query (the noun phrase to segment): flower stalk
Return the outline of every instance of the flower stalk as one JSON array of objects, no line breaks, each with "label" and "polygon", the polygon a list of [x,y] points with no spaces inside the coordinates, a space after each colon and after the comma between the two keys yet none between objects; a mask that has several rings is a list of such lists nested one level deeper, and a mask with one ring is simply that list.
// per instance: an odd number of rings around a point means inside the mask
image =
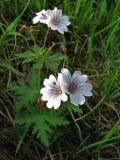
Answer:
[{"label": "flower stalk", "polygon": [[45,35],[43,46],[44,49],[48,38],[48,36],[51,30],[48,26],[48,29]]}]

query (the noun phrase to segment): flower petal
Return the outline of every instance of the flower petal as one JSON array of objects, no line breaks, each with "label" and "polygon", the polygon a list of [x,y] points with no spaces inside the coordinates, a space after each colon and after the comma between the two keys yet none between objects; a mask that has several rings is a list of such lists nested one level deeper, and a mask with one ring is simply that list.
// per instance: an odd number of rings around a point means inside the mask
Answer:
[{"label": "flower petal", "polygon": [[46,93],[47,90],[46,87],[43,87],[40,91],[41,95],[42,94]]},{"label": "flower petal", "polygon": [[61,18],[61,22],[66,26],[70,25],[72,23],[69,21],[69,17],[67,16],[62,16]]},{"label": "flower petal", "polygon": [[64,25],[59,25],[58,27],[58,31],[63,34],[63,33],[68,31],[68,28]]},{"label": "flower petal", "polygon": [[39,16],[37,16],[33,18],[33,24],[38,23],[40,21]]},{"label": "flower petal", "polygon": [[77,84],[79,84],[79,85],[84,83],[88,80],[88,76],[86,75],[81,75],[81,72],[79,71],[75,71],[73,75],[72,76],[72,81]]},{"label": "flower petal", "polygon": [[54,98],[54,109],[58,109],[61,104],[61,102],[60,98],[56,98],[55,100]]},{"label": "flower petal", "polygon": [[75,71],[72,76],[72,80],[75,81],[80,81],[81,76],[81,72],[79,71]]},{"label": "flower petal", "polygon": [[66,83],[70,83],[71,76],[70,72],[67,68],[63,68],[62,70],[61,68],[61,73],[63,76],[63,81],[68,82]]},{"label": "flower petal", "polygon": [[53,85],[53,82],[46,78],[47,79],[44,79],[43,83],[45,87],[49,87]]},{"label": "flower petal", "polygon": [[61,96],[61,100],[63,101],[67,101],[68,98],[66,94],[64,92]]},{"label": "flower petal", "polygon": [[54,109],[56,109],[60,106],[61,102],[60,97],[53,97],[49,98],[49,99],[47,103],[47,107],[50,108],[54,107]]},{"label": "flower petal", "polygon": [[56,84],[56,79],[52,74],[51,76],[50,74],[49,79],[44,79],[43,84],[47,87],[51,87],[55,81]]},{"label": "flower petal", "polygon": [[40,93],[44,95],[40,98],[44,101],[47,101],[50,97],[51,95],[48,88],[46,87],[42,88],[40,91]]},{"label": "flower petal", "polygon": [[62,15],[62,10],[61,9],[57,9],[57,7],[55,7],[54,10],[52,10],[55,16],[55,17],[60,18]]},{"label": "flower petal", "polygon": [[44,95],[40,98],[44,101],[48,101],[48,99],[49,99],[51,95],[48,93],[47,93],[43,94]]},{"label": "flower petal", "polygon": [[48,27],[52,29],[53,30],[58,30],[58,26],[53,25],[52,23],[48,23]]},{"label": "flower petal", "polygon": [[50,74],[49,79],[50,81],[55,82],[56,82],[56,80],[55,76],[51,75]]},{"label": "flower petal", "polygon": [[80,85],[80,89],[85,90],[92,90],[93,88],[91,83],[85,83]]},{"label": "flower petal", "polygon": [[70,98],[71,102],[72,103],[77,106],[80,104],[81,105],[83,105],[85,101],[85,97],[79,94],[73,93],[75,94],[70,94]]},{"label": "flower petal", "polygon": [[93,94],[90,90],[86,89],[81,89],[80,94],[85,96],[89,96],[88,97],[93,95]]},{"label": "flower petal", "polygon": [[50,98],[47,103],[47,107],[50,108],[52,108],[54,106],[53,101],[53,100],[54,99]]},{"label": "flower petal", "polygon": [[81,75],[81,80],[83,83],[87,81],[88,80],[88,76],[86,75]]}]

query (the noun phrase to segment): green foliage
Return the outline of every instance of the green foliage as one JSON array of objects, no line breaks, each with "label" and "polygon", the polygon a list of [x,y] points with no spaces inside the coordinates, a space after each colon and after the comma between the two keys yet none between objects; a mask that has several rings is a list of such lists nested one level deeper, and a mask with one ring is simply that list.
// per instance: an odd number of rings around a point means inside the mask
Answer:
[{"label": "green foliage", "polygon": [[[32,134],[36,134],[38,139],[39,138],[40,138],[42,143],[47,146],[49,146],[49,141],[54,131],[54,128],[58,127],[56,126],[68,125],[69,123],[59,112],[47,110],[46,107],[44,106],[45,108],[42,108],[41,113],[39,108],[38,110],[37,102],[37,99],[40,95],[39,90],[40,92],[40,86],[38,82],[39,78],[39,74],[38,76],[37,72],[33,72],[30,77],[28,82],[26,84],[22,82],[19,82],[17,86],[16,84],[12,86],[11,85],[11,90],[13,90],[16,94],[18,97],[16,104],[16,111],[17,113],[15,121],[17,124],[22,125],[24,124],[26,126],[33,126],[33,129]],[[21,111],[21,109],[25,109],[25,112]],[[39,107],[43,107],[43,106],[41,106]]]},{"label": "green foliage", "polygon": [[[24,124],[29,126],[29,125],[33,124],[33,129],[32,133],[35,134],[37,134],[37,138],[41,138],[41,141],[44,145],[49,146],[49,141],[51,137],[51,134],[53,134],[54,130],[57,126],[64,126],[69,124],[69,122],[61,115],[57,112],[55,111],[46,111],[42,110],[41,112],[37,110],[35,111],[37,112],[31,113],[26,113],[18,114],[16,117],[16,123],[18,123],[20,125]],[[35,107],[34,105],[33,107]]]},{"label": "green foliage", "polygon": [[21,14],[16,17],[13,21],[6,29],[3,33],[0,39],[0,45],[1,43],[6,37],[9,33],[13,31],[14,27],[18,24],[21,18],[21,17],[27,8],[28,4],[29,4],[30,0],[28,0],[27,5],[26,3],[25,7],[21,13]]},{"label": "green foliage", "polygon": [[24,53],[17,54],[16,56],[19,58],[24,59],[23,62],[24,63],[34,62],[33,63],[33,68],[37,69],[41,69],[43,67],[44,63],[46,67],[52,71],[57,72],[57,70],[61,60],[63,60],[67,61],[67,56],[60,53],[57,53],[53,54],[51,50],[51,49],[42,48],[42,47],[40,48],[39,46],[35,45],[32,49],[31,51],[28,51]]},{"label": "green foliage", "polygon": [[[119,34],[120,30],[120,0],[116,0],[112,1],[104,0],[97,1],[93,0],[65,0],[63,1],[31,0],[29,4],[29,0],[1,0],[0,7],[1,14],[0,17],[1,22],[0,27],[1,36],[0,41],[1,42],[0,51],[0,102],[1,110],[0,108],[1,127],[0,136],[1,146],[0,159],[34,159],[35,157],[39,159],[66,159],[79,159],[83,160],[92,159],[120,159],[120,138],[118,135],[120,131],[119,115],[120,111],[119,103],[120,91],[120,38]],[[78,132],[74,132],[69,128],[63,131],[60,127],[56,128],[45,121],[51,130],[51,133],[47,127],[46,132],[50,135],[48,142],[61,136],[58,128],[64,136],[58,141],[56,147],[52,146],[47,150],[33,143],[33,139],[34,135],[40,133],[36,131],[31,137],[31,129],[37,125],[35,121],[29,124],[25,122],[18,124],[23,126],[16,126],[10,129],[8,124],[12,124],[11,122],[10,116],[14,118],[13,102],[16,100],[16,111],[17,113],[16,120],[26,116],[31,116],[37,114],[41,115],[47,113],[45,110],[46,107],[40,106],[40,109],[36,104],[36,99],[40,96],[39,91],[40,87],[35,89],[33,84],[34,89],[30,86],[30,82],[18,82],[19,78],[23,78],[25,73],[29,73],[31,70],[31,65],[34,68],[44,68],[42,69],[44,76],[46,70],[57,71],[57,67],[62,65],[62,61],[66,61],[66,57],[65,59],[56,60],[60,54],[56,52],[61,49],[57,46],[54,50],[54,53],[48,49],[44,49],[36,46],[31,49],[33,43],[42,46],[44,35],[46,31],[45,25],[40,23],[33,25],[32,23],[32,19],[35,15],[35,13],[48,8],[52,9],[56,6],[64,11],[62,12],[70,17],[71,24],[68,28],[69,32],[65,33],[63,36],[56,31],[52,31],[49,36],[47,44],[50,46],[51,42],[63,42],[68,51],[66,54],[69,57],[68,62],[70,70],[75,70],[80,69],[84,73],[89,74],[94,86],[94,96],[84,108],[84,115],[78,120],[81,113],[77,113],[80,108],[73,105],[67,104],[64,106],[66,112],[67,109],[71,112],[75,112],[73,115],[80,130],[81,134],[79,140]],[[10,84],[14,79],[17,84],[15,90],[16,96],[12,95],[6,88],[6,84]],[[16,158],[12,153],[15,153],[14,147],[5,147],[8,146],[18,145],[17,149],[18,153]],[[35,49],[36,47],[40,52],[37,58]],[[28,10],[24,11],[24,15],[20,17],[24,7]],[[36,90],[38,93],[34,96],[31,90]],[[34,83],[40,82],[38,75],[38,80],[33,78]],[[74,157],[76,147],[77,151],[76,158]],[[49,153],[43,157],[43,152]],[[18,58],[15,57],[17,53],[22,53],[17,55]],[[25,30],[20,29],[25,26]],[[9,72],[9,76],[6,71],[7,69]],[[102,138],[101,136],[103,132],[104,136]],[[43,77],[42,72],[40,77]],[[22,60],[23,65],[20,64]],[[67,67],[66,63],[63,65]],[[55,114],[59,112],[58,109]],[[18,59],[20,54],[21,58]],[[24,100],[26,96],[27,100]],[[54,61],[54,56],[56,56]]]},{"label": "green foliage", "polygon": [[0,62],[0,67],[6,68],[7,69],[12,72],[21,77],[23,77],[23,74],[13,67],[13,66],[9,61],[5,61],[1,59]]},{"label": "green foliage", "polygon": [[15,19],[7,28],[3,33],[0,39],[0,43],[4,40],[9,33],[13,31],[11,30],[15,29],[13,28],[19,23],[21,16],[20,14],[19,16],[15,18]]},{"label": "green foliage", "polygon": [[65,107],[67,107],[67,109],[71,112],[77,112],[83,114],[83,112],[81,108],[79,107],[81,106],[76,106],[73,104],[69,102],[66,102]]},{"label": "green foliage", "polygon": [[98,141],[94,143],[84,147],[81,149],[81,145],[79,148],[78,146],[77,152],[76,152],[74,157],[75,157],[81,153],[82,152],[88,149],[94,148],[98,146],[103,145],[105,143],[107,143],[111,141],[118,140],[119,141],[120,140],[120,136],[114,136],[114,137],[109,139],[103,140]]},{"label": "green foliage", "polygon": [[[118,120],[110,130],[106,132],[105,136],[102,138],[102,141],[107,141],[109,139],[114,137],[114,134],[115,136],[118,132],[118,136],[119,136],[120,128],[120,119],[118,119]],[[100,145],[99,144],[98,148],[99,150],[101,146],[105,144],[104,143]],[[119,138],[120,138],[120,137],[119,137]]]},{"label": "green foliage", "polygon": [[29,104],[32,104],[36,102],[38,97],[39,97],[40,92],[39,94],[40,87],[38,81],[39,78],[37,73],[35,72],[36,73],[32,73],[29,80],[27,84],[23,83],[25,82],[20,82],[16,85],[15,83],[12,87],[11,85],[11,90],[13,90],[16,94],[18,97],[18,99],[16,103],[16,111],[18,111],[25,107],[29,109]]}]

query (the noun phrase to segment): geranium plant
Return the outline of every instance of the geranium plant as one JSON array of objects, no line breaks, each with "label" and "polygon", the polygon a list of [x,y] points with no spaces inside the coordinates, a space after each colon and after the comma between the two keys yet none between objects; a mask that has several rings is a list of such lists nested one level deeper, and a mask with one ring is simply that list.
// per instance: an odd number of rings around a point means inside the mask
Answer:
[{"label": "geranium plant", "polygon": [[[53,49],[57,43],[53,43],[51,47],[49,48],[46,47],[46,43],[50,30],[56,30],[60,33],[64,34],[63,33],[68,31],[68,25],[70,25],[69,16],[62,16],[62,10],[55,7],[54,10],[42,10],[41,12],[37,13],[35,18],[33,18],[33,23],[35,24],[38,22],[44,23],[48,26],[48,30],[45,36],[43,46],[37,45],[31,48],[31,50],[20,53],[16,55],[18,59],[19,58],[23,60],[23,66],[26,62],[31,64],[31,71],[28,79],[26,83],[24,80],[19,81],[18,84],[14,84],[11,88],[17,96],[16,105],[16,116],[15,121],[18,125],[22,125],[28,129],[32,128],[32,134],[36,136],[39,140],[40,137],[42,143],[48,147],[51,143],[52,139],[55,134],[59,136],[60,134],[57,133],[57,127],[65,127],[69,125],[69,121],[66,115],[66,111],[74,111],[81,112],[80,105],[83,105],[85,102],[85,96],[92,96],[92,85],[88,81],[88,77],[79,71],[75,71],[71,77],[70,71],[67,68],[61,67],[64,61],[64,65],[68,66],[67,60],[68,58],[65,54],[54,52],[53,53]],[[59,72],[59,68],[61,68],[61,72]],[[45,73],[43,72],[48,71]],[[49,73],[52,72],[52,74]]]}]

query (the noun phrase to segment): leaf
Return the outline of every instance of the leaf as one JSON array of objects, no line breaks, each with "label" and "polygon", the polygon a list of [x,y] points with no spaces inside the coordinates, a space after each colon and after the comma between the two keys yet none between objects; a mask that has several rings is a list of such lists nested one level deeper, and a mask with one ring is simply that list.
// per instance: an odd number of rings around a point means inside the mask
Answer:
[{"label": "leaf", "polygon": [[23,132],[22,136],[21,136],[16,149],[16,153],[17,155],[18,151],[20,148],[25,138],[28,133],[29,129],[29,126],[25,127],[25,128]]},{"label": "leaf", "polygon": [[36,45],[32,48],[31,47],[31,51],[23,52],[25,53],[16,54],[17,57],[23,59],[23,63],[26,63],[33,62],[33,68],[38,69],[42,69],[43,65],[45,64],[48,69],[52,71],[57,72],[57,70],[61,60],[65,60],[67,63],[67,56],[60,53],[57,53],[53,54],[50,49],[45,49],[47,48],[40,47]]},{"label": "leaf", "polygon": [[53,128],[59,126],[68,125],[69,123],[63,116],[54,111],[44,111],[40,113],[36,111],[36,113],[32,113],[28,114],[28,113],[17,114],[16,119],[16,123],[20,124],[21,125],[26,124],[24,125],[28,125],[33,124],[33,131],[32,133],[37,135],[37,138],[40,138],[42,143],[47,146],[49,146],[49,142],[52,134],[53,132]]},{"label": "leaf", "polygon": [[34,69],[42,69],[42,68],[44,64],[44,58],[43,58],[36,60],[33,66]]},{"label": "leaf", "polygon": [[15,18],[15,19],[7,28],[3,33],[0,39],[0,44],[10,32],[13,31],[14,28],[18,23],[20,21],[21,15],[20,15]]},{"label": "leaf", "polygon": [[83,114],[83,112],[81,108],[79,107],[81,106],[76,106],[73,104],[69,102],[66,102],[66,105],[69,111],[72,112],[78,112],[82,114]]},{"label": "leaf", "polygon": [[56,55],[52,55],[45,57],[45,63],[46,67],[52,71],[57,72],[57,70],[61,60],[67,60],[67,57],[65,55],[58,53],[54,54]]},{"label": "leaf", "polygon": [[80,147],[82,146],[78,147],[77,151],[74,156],[74,158],[80,154],[80,153],[84,152],[84,151],[89,149],[92,148],[96,148],[96,147],[105,143],[112,142],[110,141],[118,140],[119,141],[120,140],[120,136],[116,136],[105,140],[100,140],[94,143],[88,145],[82,148]]},{"label": "leaf", "polygon": [[14,20],[7,28],[3,33],[0,39],[0,43],[5,39],[8,34],[14,30],[14,28],[19,22],[23,14],[27,8],[30,1],[31,0],[28,0],[27,4],[26,4],[24,9],[23,10],[20,14],[20,15],[17,16]]},{"label": "leaf", "polygon": [[33,134],[37,133],[37,137],[38,139],[41,138],[41,141],[44,145],[49,146],[49,143],[50,135],[52,131],[49,125],[50,124],[48,124],[43,120],[44,121],[40,120],[42,121],[38,123],[34,126],[33,130]]},{"label": "leaf", "polygon": [[19,71],[12,66],[13,65],[8,62],[4,61],[1,60],[0,66],[5,68],[9,70],[10,71],[11,71],[17,75],[21,77],[25,76]]},{"label": "leaf", "polygon": [[[112,137],[115,137],[113,135],[117,133],[118,132],[119,134],[120,128],[119,129],[120,124],[120,120],[119,118],[112,128],[108,131],[107,132],[103,138],[102,137],[102,141],[106,141]],[[101,147],[104,143],[103,143],[99,145],[97,149],[100,149]]]},{"label": "leaf", "polygon": [[39,96],[39,92],[40,88],[38,81],[39,78],[37,73],[35,72],[33,72],[30,77],[28,84],[22,83],[24,82],[19,82],[18,85],[15,84],[10,87],[10,89],[16,93],[17,96],[18,94],[18,99],[16,103],[16,111],[18,111],[23,108],[29,108],[29,105],[35,103],[35,102]]}]

